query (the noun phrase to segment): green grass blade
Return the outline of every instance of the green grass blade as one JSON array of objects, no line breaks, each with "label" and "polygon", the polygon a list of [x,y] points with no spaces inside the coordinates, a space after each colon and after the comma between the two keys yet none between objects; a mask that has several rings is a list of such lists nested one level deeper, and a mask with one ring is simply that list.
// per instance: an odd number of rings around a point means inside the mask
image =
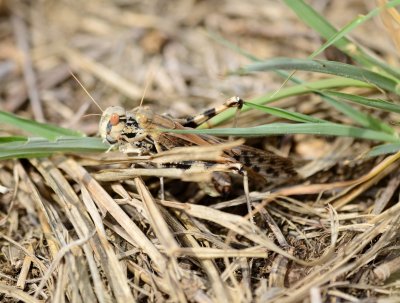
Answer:
[{"label": "green grass blade", "polygon": [[[290,87],[284,88],[276,92],[267,93],[265,95],[248,100],[246,101],[259,105],[266,104],[293,96],[301,95],[327,89],[339,88],[348,87],[371,87],[371,85],[367,83],[355,80],[342,78],[331,78],[302,84]],[[229,119],[236,113],[236,109],[229,109],[215,117],[209,120],[207,124],[203,124],[198,128],[201,129],[208,127],[212,127],[221,123]],[[244,108],[243,111],[249,110],[249,108]]]},{"label": "green grass blade", "polygon": [[[315,30],[324,38],[328,40],[327,45],[332,44],[331,38],[334,45],[361,64],[366,67],[379,67],[387,73],[397,78],[400,78],[400,73],[395,69],[378,59],[369,55],[361,48],[352,42],[343,35],[353,28],[347,28],[347,27],[338,34],[338,31],[322,16],[302,0],[284,0],[287,6],[291,8],[303,22]],[[358,26],[357,22],[363,22],[380,12],[380,8],[376,8],[365,17],[355,22],[354,26]],[[385,6],[388,7],[393,7],[400,4],[400,0],[389,1]]]},{"label": "green grass blade", "polygon": [[363,127],[380,131],[386,132],[390,134],[394,134],[395,130],[385,123],[369,114],[364,113],[344,103],[339,101],[324,93],[324,100],[329,103],[338,110],[340,111]]},{"label": "green grass blade", "polygon": [[[293,1],[291,0],[283,0],[287,6],[291,8],[296,14],[299,18],[302,21],[310,27],[317,31],[321,36],[327,40],[334,36],[337,32],[336,28],[333,26],[322,16],[309,5],[302,0]],[[338,41],[335,41],[335,46],[341,49],[345,47],[352,42],[345,37],[341,37]]]},{"label": "green grass blade", "polygon": [[58,137],[63,136],[73,136],[80,137],[84,136],[83,134],[73,130],[67,129],[53,125],[41,123],[31,120],[19,117],[10,113],[5,112],[0,110],[0,124],[8,124],[14,126],[14,127],[30,133],[35,136],[46,138],[50,140],[54,140]]},{"label": "green grass blade", "polygon": [[273,107],[264,106],[249,102],[244,102],[244,105],[247,107],[259,110],[271,115],[285,119],[297,122],[323,123],[327,123],[330,122],[325,120],[321,119],[320,119],[307,115],[279,108]]},{"label": "green grass blade", "polygon": [[297,59],[287,58],[276,58],[254,63],[240,69],[236,72],[240,74],[259,71],[281,70],[292,70],[316,72],[320,73],[329,74],[361,81],[374,85],[380,88],[397,94],[398,87],[399,82],[366,69],[343,63],[331,61],[323,60]]},{"label": "green grass blade", "polygon": [[5,137],[0,137],[0,144],[4,143],[19,142],[25,142],[29,139],[27,137],[21,136],[3,136]]},{"label": "green grass blade", "polygon": [[395,153],[400,151],[400,143],[392,143],[390,144],[386,144],[377,146],[372,149],[367,155],[372,157],[386,154],[390,154]]},{"label": "green grass blade", "polygon": [[[375,119],[371,116],[363,113],[354,108],[349,105],[339,101],[335,100],[332,96],[328,96],[322,92],[316,89],[312,92],[321,96],[321,98],[327,102],[332,106],[338,110],[351,118],[356,122],[362,126],[379,130],[382,129],[389,133],[393,133],[393,130],[387,125],[381,125],[383,123]],[[261,62],[260,59],[245,51],[241,48],[233,44],[217,34],[214,33],[210,35],[218,42],[228,47],[234,51],[244,56],[253,61],[257,62]],[[217,124],[230,118],[234,115],[235,111],[231,110],[214,118],[206,125],[208,126]],[[304,82],[293,75],[285,71],[281,70],[275,70],[273,71],[282,77],[287,79],[292,82],[298,84],[303,84]],[[259,104],[264,104],[269,101],[264,101],[258,102],[258,100],[254,100]],[[349,87],[353,84],[348,83]]]},{"label": "green grass blade", "polygon": [[234,136],[249,137],[273,135],[298,134],[308,134],[328,136],[340,136],[351,137],[368,140],[373,140],[387,142],[400,142],[400,139],[395,136],[382,132],[368,129],[333,123],[297,123],[293,124],[285,123],[275,123],[271,124],[245,128],[225,128],[205,129],[183,130],[161,130],[166,132],[181,133],[206,134],[225,136]]},{"label": "green grass blade", "polygon": [[58,138],[54,141],[50,141],[44,138],[26,138],[26,141],[14,141],[10,136],[11,140],[4,139],[1,141],[0,148],[0,160],[20,158],[27,158],[48,156],[55,153],[60,153],[71,152],[75,153],[90,152],[101,152],[106,151],[109,147],[107,144],[103,143],[101,138],[89,137],[62,137]]},{"label": "green grass blade", "polygon": [[372,108],[379,109],[391,112],[400,113],[400,106],[391,102],[385,100],[368,98],[362,96],[349,94],[340,92],[332,91],[326,91],[324,93],[330,96],[334,96],[343,100],[348,101]]},{"label": "green grass blade", "polygon": [[396,0],[389,2],[382,6],[380,6],[372,10],[366,15],[360,15],[346,25],[335,34],[328,39],[317,51],[313,52],[314,53],[308,57],[313,58],[321,53],[327,48],[331,45],[336,43],[338,41],[343,38],[354,29],[362,24],[367,21],[381,13],[382,9],[392,8],[400,4],[400,0]]},{"label": "green grass blade", "polygon": [[[285,59],[279,58],[251,64],[244,68],[247,71],[262,71],[272,69],[284,69],[303,70],[333,74],[340,76],[349,77],[357,80],[364,81],[368,83],[372,82],[381,87],[385,86],[387,89],[396,90],[396,82],[390,78],[385,77],[371,71],[342,63],[329,61],[302,59]],[[326,95],[322,92],[315,92],[323,95],[325,100],[337,109],[345,114],[362,126],[377,130],[382,130],[389,133],[394,133],[394,130],[389,126],[368,114],[365,114],[350,106],[342,102],[339,102],[331,97]]]},{"label": "green grass blade", "polygon": [[330,38],[320,47],[309,56],[307,57],[311,59],[314,58],[320,54],[330,46],[334,44],[345,37],[346,33],[347,34],[356,27],[358,26],[369,19],[365,16],[358,16],[357,18],[353,20],[340,30],[338,31]]}]

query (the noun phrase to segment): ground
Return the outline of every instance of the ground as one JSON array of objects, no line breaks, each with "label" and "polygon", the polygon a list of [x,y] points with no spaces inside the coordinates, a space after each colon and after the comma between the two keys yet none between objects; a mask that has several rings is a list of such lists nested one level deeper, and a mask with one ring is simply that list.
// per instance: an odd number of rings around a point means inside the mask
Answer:
[{"label": "ground", "polygon": [[[150,301],[165,302],[374,302],[380,298],[400,299],[396,273],[398,269],[398,172],[397,156],[368,158],[363,156],[376,142],[306,135],[248,138],[246,144],[291,160],[300,176],[280,185],[271,183],[250,193],[255,215],[253,223],[249,218],[240,175],[232,175],[234,188],[228,195],[213,198],[206,194],[210,184],[198,179],[208,176],[168,170],[169,178],[164,178],[164,199],[160,199],[160,165],[149,165],[155,159],[131,158],[120,152],[82,154],[66,153],[38,159],[9,160],[0,162],[0,301],[53,302],[113,302]],[[0,1],[0,109],[21,116],[79,131],[89,136],[98,136],[98,121],[102,110],[116,104],[132,110],[142,102],[156,113],[178,118],[193,115],[222,104],[233,95],[247,100],[280,90],[288,83],[273,73],[230,74],[251,61],[228,45],[227,41],[258,58],[288,57],[305,59],[324,42],[319,35],[303,23],[283,2],[258,0],[204,1]],[[394,66],[398,64],[396,51],[379,18],[375,18],[351,32],[351,37]],[[307,2],[338,28],[377,6],[373,1],[332,1]],[[280,100],[272,105],[347,124],[346,117],[321,101],[320,96],[309,94]],[[278,118],[254,110],[238,115],[236,126],[243,127],[279,122]],[[172,162],[190,161],[196,156],[215,159],[219,156],[204,148],[173,151]],[[330,50],[318,58],[351,62],[341,52]],[[327,78],[318,74],[299,72],[295,75],[306,81]],[[364,88],[352,88],[350,92],[371,95],[380,93]],[[0,135],[18,134],[15,129],[3,124]],[[393,122],[397,118],[378,112],[380,118]],[[99,107],[91,100],[72,73],[97,102]],[[256,179],[250,178],[250,190],[255,188]],[[136,172],[131,163],[146,163],[136,166]],[[221,126],[233,126],[231,120]]]}]

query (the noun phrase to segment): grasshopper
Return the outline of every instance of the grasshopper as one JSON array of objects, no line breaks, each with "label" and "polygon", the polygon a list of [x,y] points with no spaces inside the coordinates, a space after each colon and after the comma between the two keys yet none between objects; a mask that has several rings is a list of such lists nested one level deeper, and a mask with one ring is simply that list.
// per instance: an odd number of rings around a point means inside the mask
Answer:
[{"label": "grasshopper", "polygon": [[[243,105],[243,100],[238,97],[231,97],[220,106],[205,111],[201,114],[183,119],[175,119],[168,116],[154,113],[149,107],[143,106],[137,107],[131,111],[127,111],[123,108],[118,106],[108,107],[103,113],[99,123],[99,133],[103,139],[112,145],[119,146],[121,151],[133,148],[141,154],[153,154],[172,149],[176,147],[214,145],[226,141],[210,135],[168,133],[159,129],[183,130],[193,128],[207,121],[228,108],[235,108],[240,109]],[[297,174],[290,159],[279,156],[273,153],[243,145],[224,150],[222,163],[230,167],[232,172],[241,174],[247,178],[247,173],[251,176],[260,176],[268,182],[279,183],[295,178]],[[222,172],[213,172],[212,181],[217,193],[226,194],[230,191],[231,184],[229,175]],[[193,161],[185,161],[178,163],[171,163],[163,167],[172,167],[188,169],[195,163]],[[204,163],[206,167],[210,167],[217,163]]]}]

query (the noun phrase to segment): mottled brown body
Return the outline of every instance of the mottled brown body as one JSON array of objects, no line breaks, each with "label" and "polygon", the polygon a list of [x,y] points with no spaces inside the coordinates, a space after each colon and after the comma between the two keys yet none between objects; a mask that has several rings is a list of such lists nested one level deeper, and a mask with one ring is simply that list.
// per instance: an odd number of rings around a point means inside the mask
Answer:
[{"label": "mottled brown body", "polygon": [[[168,133],[160,131],[160,129],[183,130],[198,126],[228,108],[234,107],[239,108],[243,105],[243,101],[237,97],[232,97],[219,107],[208,110],[197,116],[184,119],[174,119],[167,116],[155,114],[149,107],[137,107],[131,111],[127,111],[121,107],[109,107],[103,114],[99,126],[102,138],[112,144],[124,149],[128,146],[135,149],[142,154],[152,154],[178,147],[200,145],[215,145],[225,141],[210,135]],[[242,145],[224,151],[224,155],[218,163],[238,163],[244,168],[238,173],[249,172],[250,176],[254,175],[263,177],[266,181],[274,183],[281,183],[285,180],[294,178],[297,174],[290,159],[279,156],[273,153]],[[229,176],[224,173],[216,172],[213,181],[214,185],[218,192],[223,194],[229,192]],[[166,165],[185,169],[191,166],[190,161],[185,161],[181,163],[171,163]],[[214,164],[208,162],[204,165],[209,167]]]}]

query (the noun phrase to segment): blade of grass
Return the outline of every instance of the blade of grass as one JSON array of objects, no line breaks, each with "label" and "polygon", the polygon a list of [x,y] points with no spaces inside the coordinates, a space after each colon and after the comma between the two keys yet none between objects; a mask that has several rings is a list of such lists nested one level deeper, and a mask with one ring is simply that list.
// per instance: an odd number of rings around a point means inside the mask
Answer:
[{"label": "blade of grass", "polygon": [[330,46],[338,41],[343,38],[354,29],[370,19],[376,16],[384,9],[395,7],[395,6],[400,4],[400,0],[395,0],[390,2],[389,2],[382,6],[380,6],[372,10],[366,15],[360,15],[346,25],[335,34],[330,37],[324,44],[310,55],[309,58],[314,58],[320,54],[326,49]]},{"label": "blade of grass", "polygon": [[[386,132],[390,134],[394,134],[395,130],[387,124],[369,114],[364,113],[345,103],[339,101],[331,96],[327,95],[328,94],[323,93],[323,97],[325,101],[338,110],[350,118],[358,124],[366,128],[372,129],[380,131],[380,130]],[[321,93],[316,93],[319,94]]]},{"label": "blade of grass", "polygon": [[[249,100],[247,101],[259,105],[263,104],[267,104],[275,101],[293,96],[305,94],[321,90],[328,89],[347,87],[373,87],[367,83],[355,80],[343,78],[332,78],[330,79],[319,80],[314,82],[310,82],[298,85],[292,87],[284,88],[276,92],[268,93],[262,96],[258,97]],[[231,118],[236,113],[236,109],[229,109],[215,117],[209,120],[207,124],[204,124],[199,127],[199,129],[203,129],[208,127],[212,127],[225,121]],[[243,111],[249,110],[249,108],[244,108]]]},{"label": "blade of grass", "polygon": [[[243,103],[248,107],[260,110],[264,112],[275,116],[293,121],[300,122],[323,123],[329,123],[330,121],[315,118],[311,116],[282,109],[273,107],[268,107],[255,104],[248,102]],[[372,116],[363,114],[356,110],[354,110],[350,107],[352,111],[346,113],[353,118],[363,126],[367,128],[385,132],[391,134],[395,134],[395,130],[389,126],[382,122],[378,119],[373,118]],[[332,101],[337,102],[336,99]],[[340,107],[341,103],[338,104]]]},{"label": "blade of grass", "polygon": [[244,105],[247,107],[259,110],[271,115],[279,117],[285,119],[298,122],[324,123],[328,123],[330,122],[322,119],[320,119],[311,116],[299,113],[274,107],[270,107],[264,106],[249,102],[244,102]]},{"label": "blade of grass", "polygon": [[330,96],[334,96],[339,98],[343,100],[355,103],[369,107],[383,110],[391,112],[400,113],[400,106],[391,102],[385,100],[368,98],[362,96],[349,94],[340,92],[332,91],[326,91],[324,93]]},{"label": "blade of grass", "polygon": [[399,82],[376,73],[369,70],[344,63],[324,60],[297,59],[287,58],[275,58],[273,59],[265,60],[261,62],[252,63],[243,68],[242,68],[235,72],[239,74],[259,71],[282,70],[292,70],[316,72],[320,73],[329,74],[361,81],[377,86],[379,88],[398,94],[398,88]]},{"label": "blade of grass", "polygon": [[[303,22],[315,30],[328,41],[325,45],[331,45],[332,43],[337,47],[362,65],[366,67],[376,68],[377,66],[393,77],[400,78],[400,73],[384,62],[376,58],[371,56],[364,51],[357,45],[352,42],[344,36],[346,34],[361,22],[363,22],[376,15],[380,12],[381,8],[377,8],[372,11],[366,16],[355,21],[353,26],[351,23],[350,28],[346,27],[338,33],[338,31],[322,16],[302,0],[293,1],[291,0],[284,0],[287,6],[291,8]],[[400,0],[394,0],[384,5],[387,7],[393,7],[400,4]]]},{"label": "blade of grass", "polygon": [[[50,141],[44,138],[31,137],[24,141],[13,141],[11,136],[9,143],[0,143],[0,160],[20,158],[27,158],[48,156],[55,153],[61,153],[70,152],[74,153],[89,152],[101,152],[105,151],[110,147],[101,141],[103,139],[91,137],[62,137],[58,138],[54,141]],[[7,142],[8,139],[3,139],[2,142]]]},{"label": "blade of grass", "polygon": [[0,144],[6,143],[17,142],[25,142],[29,139],[27,137],[21,136],[6,136],[4,137],[0,137]]},{"label": "blade of grass", "polygon": [[5,112],[0,110],[0,124],[8,124],[27,132],[35,136],[46,138],[50,140],[54,140],[58,137],[63,136],[70,136],[81,137],[85,136],[82,133],[72,130],[60,127],[53,125],[42,123],[27,119],[19,117],[10,113]]},{"label": "blade of grass", "polygon": [[400,143],[394,143],[390,144],[386,144],[377,146],[372,149],[367,155],[372,157],[387,154],[391,154],[400,151]]},{"label": "blade of grass", "polygon": [[[349,105],[338,101],[331,96],[328,96],[319,90],[318,89],[311,91],[320,96],[323,100],[327,102],[332,106],[349,117],[362,126],[380,130],[382,129],[389,133],[393,133],[394,131],[391,127],[387,125],[380,121],[378,121],[371,116],[367,114],[365,114]],[[212,32],[211,36],[218,42],[230,48],[234,51],[239,53],[251,60],[257,62],[261,62],[260,59],[247,52],[218,35]],[[235,111],[232,110],[217,116],[207,123],[207,128],[217,123],[221,122],[230,118],[234,115]],[[289,74],[288,72],[281,70],[274,70],[278,75],[288,80],[297,84],[303,84],[304,82],[293,75],[293,73]],[[260,104],[267,103],[263,101],[260,102],[252,100],[254,102]],[[350,82],[348,86],[351,86]],[[279,92],[275,93],[278,94]]]},{"label": "blade of grass", "polygon": [[382,132],[368,129],[333,123],[297,123],[293,124],[285,123],[275,123],[271,124],[245,128],[224,128],[204,129],[182,130],[172,130],[164,129],[161,131],[176,133],[207,134],[225,136],[234,136],[249,137],[273,135],[298,134],[308,134],[328,136],[341,136],[352,137],[362,139],[373,140],[387,142],[400,142],[400,139],[395,136]]},{"label": "blade of grass", "polygon": [[[323,60],[296,59],[282,58],[279,58],[251,64],[243,69],[247,71],[263,71],[273,69],[279,69],[302,70],[332,74],[339,76],[347,77],[369,83],[375,83],[378,87],[385,88],[394,92],[397,88],[397,82],[389,78],[380,75],[374,72],[347,64]],[[395,131],[388,125],[375,118],[370,115],[362,113],[354,108],[325,95],[325,100],[333,106],[361,125],[365,127],[377,130],[382,130],[389,133],[394,133]]]}]

